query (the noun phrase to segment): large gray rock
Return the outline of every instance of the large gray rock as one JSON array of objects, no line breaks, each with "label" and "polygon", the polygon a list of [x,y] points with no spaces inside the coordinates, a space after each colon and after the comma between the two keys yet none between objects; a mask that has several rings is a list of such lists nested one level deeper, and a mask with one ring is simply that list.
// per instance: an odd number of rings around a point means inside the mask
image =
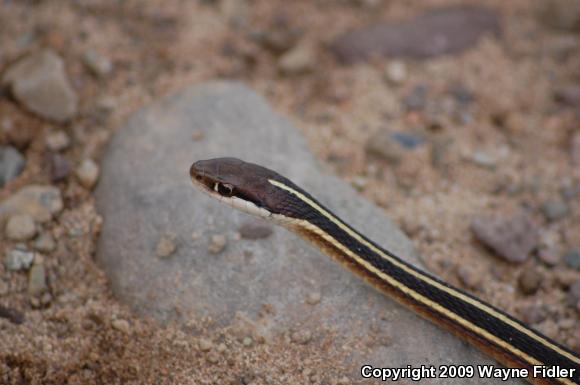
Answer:
[{"label": "large gray rock", "polygon": [[401,22],[387,22],[366,26],[356,30],[348,32],[338,37],[331,46],[332,51],[343,63],[352,63],[367,59],[373,56],[404,57],[422,59],[448,54],[458,53],[471,47],[486,33],[498,36],[500,32],[500,20],[498,14],[494,11],[485,7],[469,5],[451,6],[430,10],[409,20]]},{"label": "large gray rock", "polygon": [[[271,110],[262,98],[244,86],[227,83],[213,83],[186,89],[138,113],[113,138],[102,165],[102,174],[97,190],[97,204],[104,221],[98,248],[98,259],[109,277],[115,294],[140,314],[151,315],[160,321],[175,320],[185,323],[191,317],[211,316],[217,328],[243,321],[268,339],[287,332],[296,343],[309,343],[313,349],[327,349],[326,342],[342,357],[340,361],[352,364],[351,379],[360,380],[359,367],[366,363],[387,366],[490,363],[487,358],[463,342],[381,295],[312,247],[284,229],[276,228],[270,236],[258,239],[237,239],[236,234],[249,217],[204,195],[193,188],[188,175],[189,166],[194,160],[223,156],[233,156],[278,170],[319,198],[326,205],[380,244],[414,263],[418,263],[410,242],[377,207],[361,198],[350,186],[327,172],[307,150],[307,145],[297,130]],[[427,380],[425,384],[480,384],[481,379]],[[223,251],[214,244],[219,238],[215,235],[226,235],[227,243]],[[159,248],[169,251],[160,254]]]}]

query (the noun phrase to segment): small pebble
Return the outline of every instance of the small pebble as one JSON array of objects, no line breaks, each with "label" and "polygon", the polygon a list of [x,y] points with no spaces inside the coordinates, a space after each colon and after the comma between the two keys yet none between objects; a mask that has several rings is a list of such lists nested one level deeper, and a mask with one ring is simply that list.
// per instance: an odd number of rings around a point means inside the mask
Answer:
[{"label": "small pebble", "polygon": [[99,173],[99,168],[97,164],[93,160],[89,159],[84,159],[81,163],[77,168],[75,172],[78,179],[82,186],[88,189],[92,189],[96,183],[98,179]]},{"label": "small pebble", "polygon": [[354,188],[358,191],[364,191],[368,184],[368,180],[365,176],[357,175],[352,179],[351,183]]},{"label": "small pebble", "polygon": [[9,287],[7,283],[5,281],[1,280],[0,281],[0,296],[6,295],[9,291]]},{"label": "small pebble", "polygon": [[198,346],[201,351],[207,352],[211,350],[213,346],[213,343],[209,340],[204,338],[200,338],[198,342]]},{"label": "small pebble", "polygon": [[222,353],[223,353],[227,350],[227,346],[223,343],[220,343],[217,347],[217,352],[221,354]]},{"label": "small pebble", "polygon": [[413,149],[424,143],[424,139],[418,136],[411,133],[403,132],[393,132],[392,135],[393,139],[403,146],[404,148],[409,149]]},{"label": "small pebble", "polygon": [[423,85],[419,85],[414,87],[409,95],[405,97],[403,101],[405,108],[409,111],[419,111],[424,109],[426,105],[427,101],[427,87]]},{"label": "small pebble", "polygon": [[493,168],[497,165],[495,159],[488,154],[482,151],[476,151],[471,155],[471,159],[476,165],[487,168]]},{"label": "small pebble", "polygon": [[214,352],[210,352],[207,356],[206,358],[209,363],[212,364],[216,364],[219,362],[220,358],[218,354]]},{"label": "small pebble", "polygon": [[16,149],[10,146],[0,146],[0,187],[4,186],[8,182],[18,177],[24,168],[26,161],[22,154]]},{"label": "small pebble", "polygon": [[10,216],[6,224],[5,231],[6,236],[10,239],[16,241],[23,241],[28,240],[32,238],[36,235],[37,231],[33,218],[27,214],[17,214]]},{"label": "small pebble", "polygon": [[535,294],[538,290],[544,277],[538,271],[532,268],[530,268],[523,271],[520,275],[518,281],[519,286],[521,290],[524,294],[529,295]]},{"label": "small pebble", "polygon": [[208,247],[208,251],[212,254],[218,254],[222,252],[225,248],[227,244],[227,239],[225,235],[219,234],[215,234],[217,235],[212,235],[210,239],[210,243]]},{"label": "small pebble", "polygon": [[313,48],[307,44],[300,43],[294,47],[280,57],[278,64],[279,69],[285,74],[290,75],[296,75],[310,72],[316,67],[316,54]]},{"label": "small pebble", "polygon": [[576,326],[577,324],[577,320],[570,318],[566,318],[559,320],[558,323],[559,328],[565,330],[570,329]]},{"label": "small pebble", "polygon": [[400,143],[393,138],[390,132],[382,128],[368,139],[365,146],[365,150],[368,155],[380,158],[394,165],[399,164],[404,154],[404,150]]},{"label": "small pebble", "polygon": [[56,243],[53,237],[48,233],[42,233],[42,234],[38,236],[34,243],[34,248],[38,251],[45,253],[49,253],[55,250],[56,246]]},{"label": "small pebble", "polygon": [[61,151],[66,149],[71,145],[71,141],[68,135],[62,130],[57,130],[59,131],[52,132],[48,134],[45,140],[47,148],[52,151],[56,152]]},{"label": "small pebble", "polygon": [[321,300],[321,293],[319,292],[309,292],[306,297],[306,303],[310,305],[314,305],[318,304]]},{"label": "small pebble", "polygon": [[253,339],[251,337],[247,336],[245,337],[244,337],[242,342],[243,346],[248,347],[252,346],[253,344]]},{"label": "small pebble", "polygon": [[114,319],[111,324],[113,328],[126,334],[130,334],[130,325],[128,321],[123,319]]},{"label": "small pebble", "polygon": [[254,221],[245,221],[239,228],[239,232],[242,238],[251,239],[260,239],[269,237],[273,231],[272,227],[266,223],[262,222]]},{"label": "small pebble", "polygon": [[391,84],[395,85],[399,85],[405,82],[407,78],[407,69],[405,63],[401,61],[395,60],[387,64],[385,71],[386,78]]},{"label": "small pebble", "polygon": [[63,180],[67,178],[70,173],[71,169],[70,165],[67,159],[62,155],[58,153],[52,153],[48,155],[50,167],[51,180],[54,182],[58,182]]},{"label": "small pebble", "polygon": [[8,308],[0,304],[0,318],[4,318],[7,319],[14,324],[18,325],[23,323],[24,321],[24,314],[14,309]]},{"label": "small pebble", "polygon": [[540,260],[548,266],[553,266],[557,265],[560,260],[560,256],[558,254],[554,249],[548,248],[543,248],[538,251],[538,256]]},{"label": "small pebble", "polygon": [[538,243],[538,228],[528,215],[522,212],[511,216],[503,216],[491,217],[481,216],[474,219],[471,224],[471,229],[475,237],[482,243],[494,251],[500,257],[509,262],[516,263],[521,263],[528,259],[530,252],[535,249]]},{"label": "small pebble", "polygon": [[22,188],[12,195],[0,202],[0,222],[11,215],[14,214],[26,213],[32,216],[35,222],[45,222],[51,219],[63,209],[63,203],[60,191],[58,188],[48,185],[29,185]]},{"label": "small pebble", "polygon": [[469,289],[478,289],[482,281],[482,276],[473,268],[469,266],[460,265],[457,269],[457,274],[462,283]]},{"label": "small pebble", "polygon": [[570,250],[564,254],[563,259],[567,266],[580,271],[580,247],[578,247],[571,250]]},{"label": "small pebble", "polygon": [[291,340],[295,343],[302,345],[309,343],[312,337],[311,332],[308,330],[300,330],[293,332],[291,335]]},{"label": "small pebble", "polygon": [[176,236],[172,234],[164,234],[159,240],[156,246],[156,254],[158,258],[167,258],[171,256],[175,251],[177,247],[176,240]]},{"label": "small pebble", "polygon": [[37,296],[44,293],[47,290],[46,275],[44,264],[40,263],[39,265],[38,263],[33,265],[29,272],[28,293],[33,296]]},{"label": "small pebble", "polygon": [[66,73],[64,60],[51,49],[45,49],[30,53],[12,64],[3,72],[2,83],[8,86],[14,98],[28,110],[43,118],[60,123],[66,122],[76,116],[78,109],[78,97]]},{"label": "small pebble", "polygon": [[35,253],[27,250],[24,245],[17,245],[16,248],[9,251],[4,260],[4,263],[7,269],[13,271],[25,270],[30,267],[34,259]]},{"label": "small pebble", "polygon": [[111,73],[113,69],[113,65],[110,59],[94,51],[90,50],[83,55],[83,59],[84,63],[91,72],[95,75],[102,78],[105,77]]},{"label": "small pebble", "polygon": [[560,201],[546,201],[542,206],[542,211],[547,220],[551,222],[559,220],[565,217],[569,214],[569,208],[564,202]]}]

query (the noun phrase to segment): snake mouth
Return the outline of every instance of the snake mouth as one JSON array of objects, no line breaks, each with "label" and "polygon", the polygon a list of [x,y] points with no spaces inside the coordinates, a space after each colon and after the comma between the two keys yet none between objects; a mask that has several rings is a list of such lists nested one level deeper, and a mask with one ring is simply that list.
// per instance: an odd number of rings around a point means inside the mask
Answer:
[{"label": "snake mouth", "polygon": [[213,178],[209,177],[204,171],[204,170],[200,168],[198,164],[200,162],[195,162],[190,168],[190,177],[194,185],[198,186],[202,191],[209,193],[213,196],[214,190],[214,186],[216,182]]}]

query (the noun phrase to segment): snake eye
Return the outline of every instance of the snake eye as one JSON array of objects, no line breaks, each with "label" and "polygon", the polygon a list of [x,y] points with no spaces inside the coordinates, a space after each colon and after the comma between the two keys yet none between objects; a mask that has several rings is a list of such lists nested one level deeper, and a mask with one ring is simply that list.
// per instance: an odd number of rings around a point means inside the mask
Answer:
[{"label": "snake eye", "polygon": [[222,183],[217,182],[214,187],[214,190],[218,192],[221,196],[227,197],[231,197],[233,194],[234,187],[230,184]]}]

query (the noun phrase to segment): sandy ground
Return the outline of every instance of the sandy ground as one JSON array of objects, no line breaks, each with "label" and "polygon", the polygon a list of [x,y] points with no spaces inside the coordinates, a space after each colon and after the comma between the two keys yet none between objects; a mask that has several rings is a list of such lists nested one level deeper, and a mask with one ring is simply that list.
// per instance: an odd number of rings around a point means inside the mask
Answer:
[{"label": "sandy ground", "polygon": [[[420,62],[404,61],[406,76],[399,85],[388,80],[387,69],[393,60],[378,59],[348,67],[337,64],[326,48],[335,36],[352,28],[383,19],[404,19],[428,7],[457,3],[448,1],[320,1],[268,2],[150,0],[144,1],[4,1],[0,7],[0,71],[22,55],[49,46],[64,58],[68,75],[81,101],[78,116],[66,125],[51,124],[25,111],[9,97],[0,97],[0,143],[18,146],[28,162],[23,173],[0,190],[0,200],[31,183],[53,183],[63,192],[65,208],[58,218],[41,226],[57,239],[57,249],[43,256],[50,290],[39,299],[28,294],[28,273],[9,271],[0,263],[0,305],[12,315],[0,318],[0,382],[11,384],[173,384],[347,384],[340,371],[326,360],[339,352],[315,352],[284,337],[273,343],[245,340],[234,329],[211,333],[204,331],[205,320],[192,320],[190,327],[159,326],[150,320],[138,318],[112,296],[106,278],[93,260],[100,222],[91,190],[82,186],[72,173],[59,182],[52,182],[46,160],[46,136],[62,128],[73,143],[61,153],[73,167],[86,157],[98,160],[108,139],[132,112],[187,84],[219,78],[240,80],[254,88],[301,129],[318,158],[394,217],[415,243],[426,266],[436,274],[523,319],[533,319],[535,327],[576,351],[580,350],[579,309],[567,303],[569,287],[580,279],[580,275],[560,262],[548,267],[535,254],[523,264],[515,265],[501,261],[475,241],[468,225],[476,214],[511,213],[525,206],[540,226],[540,246],[559,256],[580,244],[580,199],[568,200],[568,216],[550,223],[542,216],[542,203],[560,199],[562,190],[580,184],[580,168],[572,166],[568,142],[579,124],[573,110],[554,103],[554,89],[579,80],[580,52],[577,45],[563,57],[561,53],[571,39],[577,43],[578,35],[551,30],[538,19],[542,3],[486,1],[502,13],[505,27],[502,41],[487,38],[463,54]],[[402,152],[394,164],[368,155],[366,143],[375,133],[386,128],[420,135],[426,142],[412,150]],[[312,68],[301,74],[286,74],[279,69],[279,56],[260,41],[287,30],[281,40],[290,47],[301,43],[313,46]],[[475,100],[464,109],[461,124],[436,110],[453,104],[449,89],[457,84],[469,90]],[[113,62],[113,72],[103,77],[93,76],[82,59],[88,49],[99,53]],[[425,112],[408,111],[401,102],[420,84],[428,87]],[[542,279],[539,291],[526,295],[518,287],[518,276],[530,269]],[[494,167],[484,167],[471,160],[477,150],[494,158]],[[479,281],[469,287],[457,274],[462,268]],[[1,255],[15,245],[0,233]]]}]

